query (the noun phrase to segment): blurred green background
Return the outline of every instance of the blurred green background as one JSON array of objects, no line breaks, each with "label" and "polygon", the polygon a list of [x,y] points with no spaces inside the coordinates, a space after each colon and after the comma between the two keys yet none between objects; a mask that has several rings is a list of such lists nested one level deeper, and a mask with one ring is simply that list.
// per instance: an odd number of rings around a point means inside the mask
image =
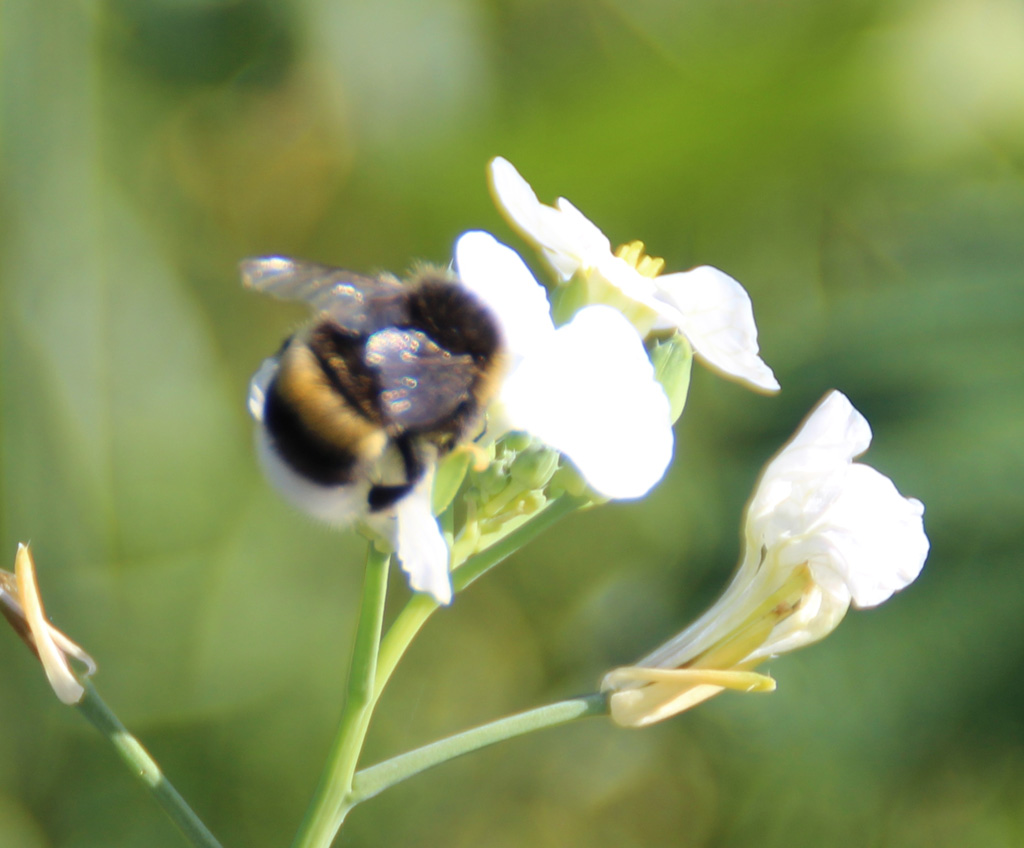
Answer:
[{"label": "blurred green background", "polygon": [[[369,739],[368,762],[499,715],[591,690],[607,669],[645,654],[716,597],[737,558],[740,511],[760,468],[827,388],[842,388],[874,425],[870,462],[923,502],[933,551],[920,581],[881,609],[852,614],[827,642],[769,664],[780,688],[771,696],[725,695],[664,725],[632,733],[598,719],[499,746],[421,776],[354,811],[340,846],[1015,846],[1024,844],[1024,530],[1024,6],[1017,0],[479,0],[6,1],[0,12],[0,550],[12,566],[16,542],[31,539],[51,617],[99,660],[99,688],[227,846],[286,846],[315,784],[339,710],[363,555],[359,537],[329,531],[292,512],[260,478],[244,404],[248,376],[304,313],[241,291],[235,268],[242,256],[279,251],[357,269],[405,269],[415,257],[445,262],[460,231],[483,226],[516,246],[485,191],[484,164],[497,153],[512,159],[545,200],[567,195],[618,243],[639,237],[673,269],[713,263],[743,281],[754,299],[763,352],[784,388],[765,399],[697,369],[671,472],[650,498],[573,517],[475,586],[429,625],[386,693]],[[180,846],[179,835],[81,717],[60,705],[14,635],[0,635],[0,846]],[[393,603],[408,593],[396,576]]]}]

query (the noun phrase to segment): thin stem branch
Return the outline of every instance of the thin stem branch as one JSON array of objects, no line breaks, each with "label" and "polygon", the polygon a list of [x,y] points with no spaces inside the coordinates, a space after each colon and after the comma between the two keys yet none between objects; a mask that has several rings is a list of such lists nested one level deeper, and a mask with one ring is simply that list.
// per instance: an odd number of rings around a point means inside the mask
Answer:
[{"label": "thin stem branch", "polygon": [[125,727],[100,697],[90,682],[83,680],[84,692],[82,699],[76,706],[80,713],[106,737],[129,768],[150,790],[156,800],[189,841],[198,848],[221,848],[220,844],[162,772],[159,766],[138,740]]},{"label": "thin stem branch", "polygon": [[[478,578],[539,535],[562,518],[587,503],[588,499],[562,495],[531,520],[510,533],[487,549],[469,558],[455,569],[452,574],[454,590],[457,594]],[[409,645],[422,627],[439,606],[432,598],[423,594],[415,594],[395,620],[381,642],[374,693],[375,700],[379,697]]]},{"label": "thin stem branch", "polygon": [[360,615],[354,644],[346,699],[340,723],[318,786],[304,820],[293,842],[293,848],[327,848],[332,842],[350,805],[347,800],[352,786],[352,780],[363,745],[375,701],[375,679],[386,595],[390,555],[379,553],[371,543],[368,551]]},{"label": "thin stem branch", "polygon": [[607,697],[603,692],[555,703],[497,720],[421,747],[359,771],[355,775],[350,799],[353,806],[374,796],[388,788],[428,769],[457,757],[512,738],[586,717],[609,714]]}]

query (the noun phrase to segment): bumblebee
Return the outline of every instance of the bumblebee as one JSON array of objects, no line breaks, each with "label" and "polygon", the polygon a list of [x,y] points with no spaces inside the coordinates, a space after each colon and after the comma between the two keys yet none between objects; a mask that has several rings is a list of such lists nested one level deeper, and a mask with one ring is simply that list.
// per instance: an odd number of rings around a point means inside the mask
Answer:
[{"label": "bumblebee", "polygon": [[258,449],[269,478],[290,498],[312,514],[336,523],[387,510],[408,495],[429,473],[437,459],[481,432],[485,408],[496,392],[508,363],[499,323],[491,311],[446,270],[425,266],[404,281],[390,275],[367,276],[319,264],[275,256],[243,260],[240,267],[245,287],[280,298],[307,302],[316,313],[311,322],[290,336],[254,376],[250,391],[250,410],[258,423]]}]

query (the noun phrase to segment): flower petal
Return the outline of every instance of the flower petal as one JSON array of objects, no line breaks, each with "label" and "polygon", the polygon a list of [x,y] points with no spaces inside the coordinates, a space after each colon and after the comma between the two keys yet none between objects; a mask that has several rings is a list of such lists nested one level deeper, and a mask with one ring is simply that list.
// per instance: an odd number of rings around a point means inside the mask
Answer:
[{"label": "flower petal", "polygon": [[525,356],[540,341],[554,332],[546,290],[538,283],[525,263],[515,251],[499,242],[487,232],[471,231],[461,235],[456,244],[455,251],[458,274],[463,285],[484,302],[500,323],[506,344],[513,356]]},{"label": "flower petal", "polygon": [[857,456],[867,450],[871,441],[871,431],[867,421],[841,392],[832,390],[809,414],[796,433],[766,466],[763,470],[747,510],[747,530],[760,539],[768,533],[758,527],[762,520],[771,519],[776,512],[806,514],[811,504],[794,496],[794,488],[802,484],[807,499],[820,502],[830,498],[836,487],[823,484],[829,474],[841,471]]},{"label": "flower petal", "polygon": [[[830,544],[828,566],[837,572],[847,584],[855,606],[862,608],[876,606],[915,580],[921,571],[930,546],[923,527],[923,504],[916,499],[903,497],[889,478],[866,465],[853,463],[845,477],[842,493],[831,506],[818,534]],[[816,563],[811,559],[812,572],[819,581]]]},{"label": "flower petal", "polygon": [[535,239],[535,233],[543,232],[542,205],[532,188],[509,161],[501,157],[496,157],[489,163],[488,170],[489,181],[494,199],[500,210],[506,214],[515,228],[528,238]]},{"label": "flower petal", "polygon": [[[838,462],[849,461],[865,452],[870,445],[872,435],[869,423],[843,393],[832,389],[813,409],[780,454],[793,454],[799,450],[809,449],[819,453],[818,459],[813,460],[815,465],[825,466]],[[801,462],[809,463],[808,458]]]},{"label": "flower petal", "polygon": [[916,579],[930,549],[923,525],[923,505],[915,499],[903,497],[889,478],[869,466],[851,461],[868,448],[872,436],[868,423],[843,394],[834,390],[817,406],[794,437],[767,466],[747,511],[747,551],[773,550],[779,568],[793,567],[807,561],[816,583],[838,600],[851,597],[858,607],[875,606]]},{"label": "flower petal", "polygon": [[577,270],[596,267],[613,255],[610,241],[604,233],[566,198],[558,197],[554,209],[543,217],[546,228],[543,239],[538,238],[549,261],[564,280],[568,280]]},{"label": "flower petal", "polygon": [[430,594],[439,604],[446,605],[452,601],[453,592],[449,568],[449,549],[431,509],[433,481],[433,466],[412,491],[394,506],[395,530],[395,548],[402,570],[407,574],[410,586],[415,591]]},{"label": "flower petal", "polygon": [[544,350],[538,350],[508,377],[499,395],[510,428],[525,430],[569,457],[597,493],[610,498],[637,498],[647,493],[662,477],[672,455],[673,436],[669,420],[669,405],[635,329],[618,311],[606,306],[588,306],[552,335]]},{"label": "flower petal", "polygon": [[772,371],[758,355],[757,332],[750,297],[740,283],[722,271],[709,266],[701,266],[690,271],[663,275],[655,279],[660,299],[674,307],[679,315],[678,326],[691,343],[696,354],[710,366],[726,375],[738,378],[754,386],[770,391],[777,391],[780,387]]},{"label": "flower petal", "polygon": [[490,180],[495,201],[510,223],[522,236],[539,247],[562,281],[569,280],[579,269],[595,266],[604,255],[611,255],[610,242],[600,230],[565,198],[558,198],[554,207],[542,204],[533,190],[510,162],[499,156],[489,164]]},{"label": "flower petal", "polygon": [[[610,690],[613,718],[634,727],[660,720],[717,693],[712,680],[700,680],[705,670],[747,672],[765,659],[819,641],[836,627],[853,603],[861,607],[879,604],[917,578],[928,551],[920,501],[901,496],[889,479],[871,467],[851,461],[870,443],[870,427],[844,396],[834,391],[823,400],[765,470],[748,509],[744,561],[723,596],[694,623],[632,667],[608,673],[601,689]],[[684,666],[686,673],[665,671]],[[701,684],[687,688],[691,678]]]}]

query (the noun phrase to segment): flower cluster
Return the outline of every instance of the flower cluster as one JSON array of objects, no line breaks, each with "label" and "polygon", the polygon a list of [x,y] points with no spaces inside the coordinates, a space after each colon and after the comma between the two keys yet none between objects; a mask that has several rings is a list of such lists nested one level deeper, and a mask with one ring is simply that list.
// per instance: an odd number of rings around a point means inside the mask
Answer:
[{"label": "flower cluster", "polygon": [[[455,263],[459,281],[486,305],[498,319],[510,360],[509,370],[488,410],[486,438],[492,442],[511,432],[527,433],[567,458],[599,497],[614,499],[638,498],[647,493],[662,477],[671,459],[673,442],[668,399],[657,380],[639,334],[620,312],[607,305],[593,304],[582,309],[565,325],[555,328],[547,294],[517,253],[483,231],[462,234],[455,246]],[[430,592],[441,604],[451,601],[448,549],[432,513],[432,486],[427,481],[384,514],[368,518],[370,525],[390,539],[414,589]]]},{"label": "flower cluster", "polygon": [[[774,376],[758,355],[757,335],[750,298],[740,284],[719,270],[705,266],[686,272],[658,275],[663,263],[642,255],[638,241],[612,253],[608,238],[563,197],[552,207],[544,206],[510,163],[498,157],[489,166],[495,201],[516,229],[539,249],[556,274],[558,286],[583,279],[590,294],[564,325],[556,327],[547,293],[518,254],[486,232],[474,231],[461,236],[454,247],[458,280],[491,308],[500,323],[513,364],[488,412],[487,438],[494,440],[509,432],[526,432],[565,457],[599,498],[630,499],[644,496],[662,477],[673,454],[672,408],[681,409],[682,400],[666,396],[667,378],[655,372],[643,342],[648,334],[677,335],[692,347],[696,355],[721,374],[768,392],[779,388]],[[448,549],[433,518],[429,483],[385,513],[369,520],[374,529],[391,541],[414,589],[430,592],[441,604],[450,601]]]},{"label": "flower cluster", "polygon": [[[495,458],[494,444],[507,434],[523,434],[563,459],[595,500],[641,498],[662,478],[673,453],[672,424],[681,412],[688,384],[691,352],[724,375],[766,392],[779,388],[771,371],[758,355],[757,336],[749,297],[737,281],[712,267],[659,276],[663,262],[644,256],[639,241],[612,252],[607,238],[569,202],[560,198],[552,208],[540,203],[530,187],[506,160],[497,158],[489,166],[495,202],[520,233],[536,246],[556,274],[554,297],[566,304],[566,291],[576,291],[574,306],[555,319],[548,293],[516,252],[484,231],[466,232],[455,244],[456,281],[495,318],[508,368],[487,408],[485,433],[474,445],[486,465]],[[299,507],[339,525],[357,521],[395,551],[412,587],[447,605],[452,597],[450,544],[470,538],[479,529],[464,521],[457,538],[445,535],[435,516],[440,505],[434,481],[440,452],[417,457],[424,471],[407,492],[382,508],[366,509],[371,482],[328,486],[305,478],[279,461],[263,427],[257,444],[268,475]],[[258,284],[280,296],[308,299],[315,308],[329,312],[337,292],[330,269],[275,259],[243,263],[243,274],[287,278]],[[541,509],[555,493],[546,483],[512,501],[504,491],[501,511],[485,505],[491,521],[510,520]],[[257,422],[264,423],[268,386],[278,372],[278,357],[271,357],[257,373],[251,384],[249,407]],[[347,289],[340,295],[350,311],[360,295]],[[514,460],[507,448],[501,451],[504,460]]]},{"label": "flower cluster", "polygon": [[[551,297],[514,250],[484,231],[465,232],[455,243],[454,267],[456,282],[494,318],[507,367],[486,408],[486,429],[472,447],[474,457],[437,450],[419,459],[426,467],[407,492],[383,508],[365,509],[370,484],[336,486],[325,501],[321,488],[279,469],[271,474],[299,504],[336,522],[357,520],[395,553],[413,588],[446,605],[453,598],[450,570],[570,489],[588,492],[590,500],[641,498],[661,479],[674,453],[672,427],[685,401],[692,355],[722,375],[765,393],[780,388],[772,371],[760,357],[751,299],[735,279],[709,265],[671,274],[635,240],[613,250],[608,237],[564,197],[546,206],[510,162],[498,157],[489,164],[489,179],[496,204],[514,229],[535,248],[554,276]],[[831,393],[766,470],[748,508],[744,559],[732,585],[718,605],[687,630],[634,667],[612,671],[604,680],[617,721],[635,726],[659,720],[727,688],[769,690],[772,680],[751,670],[768,657],[817,640],[834,628],[850,605],[873,606],[915,578],[927,552],[919,502],[901,497],[886,477],[851,460],[869,446],[869,425],[842,394]],[[288,282],[290,295],[312,294],[318,308],[335,295],[320,265]],[[262,421],[268,381],[278,366],[275,358],[255,376],[249,402],[255,419]]]}]

